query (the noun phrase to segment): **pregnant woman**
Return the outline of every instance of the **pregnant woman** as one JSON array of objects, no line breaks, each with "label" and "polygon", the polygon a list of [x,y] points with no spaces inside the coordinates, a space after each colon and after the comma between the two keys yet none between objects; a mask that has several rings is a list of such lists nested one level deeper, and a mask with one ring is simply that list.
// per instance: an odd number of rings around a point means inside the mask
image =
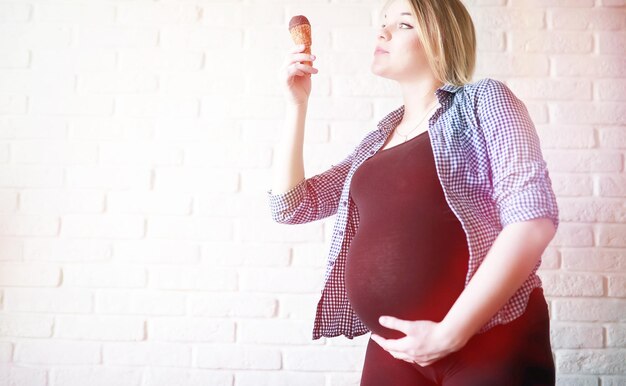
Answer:
[{"label": "pregnant woman", "polygon": [[400,338],[403,334],[380,325],[378,319],[380,315],[390,315],[407,320],[442,320],[462,291],[469,258],[469,254],[464,231],[459,221],[448,205],[438,179],[429,140],[429,133],[425,131],[404,143],[382,150],[364,162],[354,174],[351,181],[350,194],[356,205],[360,218],[358,230],[351,242],[347,257],[345,276],[347,295],[351,305],[361,320],[372,332],[384,337]]},{"label": "pregnant woman", "polygon": [[375,75],[398,81],[405,102],[378,122],[377,128],[367,133],[351,153],[322,173],[305,179],[302,154],[305,117],[315,68],[301,62],[316,60],[296,47],[288,54],[281,74],[288,105],[285,131],[275,151],[273,188],[267,191],[272,218],[282,224],[302,224],[335,215],[324,285],[315,316],[313,339],[343,335],[350,338],[370,332],[361,379],[361,386],[411,385],[482,386],[555,385],[555,371],[551,348],[549,310],[537,272],[542,254],[559,226],[557,203],[537,134],[524,103],[502,82],[488,77],[471,83],[475,60],[475,38],[472,20],[460,0],[388,0],[383,7],[371,69]]}]

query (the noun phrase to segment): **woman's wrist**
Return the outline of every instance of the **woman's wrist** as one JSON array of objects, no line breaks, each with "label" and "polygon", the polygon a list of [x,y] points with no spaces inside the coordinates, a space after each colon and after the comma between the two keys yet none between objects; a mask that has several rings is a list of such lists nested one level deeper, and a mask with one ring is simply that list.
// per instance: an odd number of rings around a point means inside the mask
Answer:
[{"label": "woman's wrist", "polygon": [[441,322],[438,323],[438,327],[440,335],[448,342],[448,346],[454,348],[455,351],[461,349],[467,342],[472,336],[468,336],[467,332],[457,326],[454,325],[444,318]]},{"label": "woman's wrist", "polygon": [[300,102],[289,101],[287,102],[287,106],[290,108],[301,109],[305,108],[304,109],[308,107],[308,98],[306,101]]}]

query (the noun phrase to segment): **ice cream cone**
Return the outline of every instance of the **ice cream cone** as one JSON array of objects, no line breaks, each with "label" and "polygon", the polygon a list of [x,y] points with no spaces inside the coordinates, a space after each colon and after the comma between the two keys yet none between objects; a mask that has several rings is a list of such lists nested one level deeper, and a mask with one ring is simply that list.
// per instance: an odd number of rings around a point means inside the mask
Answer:
[{"label": "ice cream cone", "polygon": [[[305,16],[301,15],[297,15],[292,17],[289,24],[289,30],[292,38],[295,44],[305,44],[305,49],[301,52],[304,53],[311,54],[312,37],[311,36],[311,26],[308,20]],[[307,65],[312,66],[312,61],[304,61],[300,62]]]}]

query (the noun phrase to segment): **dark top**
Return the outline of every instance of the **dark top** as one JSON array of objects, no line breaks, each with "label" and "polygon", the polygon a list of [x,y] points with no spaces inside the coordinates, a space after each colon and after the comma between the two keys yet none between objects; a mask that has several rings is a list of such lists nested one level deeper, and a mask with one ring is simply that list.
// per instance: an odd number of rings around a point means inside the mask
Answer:
[{"label": "dark top", "polygon": [[390,315],[403,319],[441,321],[463,290],[469,256],[465,233],[460,222],[447,203],[436,170],[428,130],[401,144],[381,150],[364,162],[355,172],[351,181],[350,196],[357,208],[360,220],[358,228],[349,248],[346,262],[345,275],[347,296],[357,316],[373,332],[387,338],[400,338],[405,334],[382,326],[377,322],[380,315]]}]

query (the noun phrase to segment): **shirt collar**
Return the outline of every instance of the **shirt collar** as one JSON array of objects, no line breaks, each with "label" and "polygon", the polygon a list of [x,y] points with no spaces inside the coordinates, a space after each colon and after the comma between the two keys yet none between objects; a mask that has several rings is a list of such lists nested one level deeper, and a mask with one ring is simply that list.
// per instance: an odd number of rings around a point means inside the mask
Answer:
[{"label": "shirt collar", "polygon": [[447,92],[453,93],[457,92],[460,89],[464,87],[462,86],[460,86],[449,83],[445,83],[445,84],[438,88],[436,91],[437,92],[440,90],[449,91]]},{"label": "shirt collar", "polygon": [[[377,125],[379,130],[385,133],[387,133],[396,127],[402,119],[404,112],[404,105],[402,105],[391,112],[384,117]],[[459,86],[449,83],[445,83],[434,92],[439,100],[439,103],[443,105],[443,103],[446,99],[450,97],[462,88],[464,86]]]}]

